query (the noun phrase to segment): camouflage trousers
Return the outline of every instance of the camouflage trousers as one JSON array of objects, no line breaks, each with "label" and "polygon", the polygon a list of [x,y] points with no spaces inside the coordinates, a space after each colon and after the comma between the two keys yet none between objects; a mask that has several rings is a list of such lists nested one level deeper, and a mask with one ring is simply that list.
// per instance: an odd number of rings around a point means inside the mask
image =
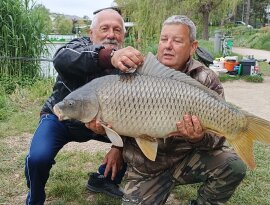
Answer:
[{"label": "camouflage trousers", "polygon": [[203,182],[198,191],[197,199],[198,205],[221,205],[226,203],[232,195],[244,177],[246,172],[246,166],[238,156],[231,150],[226,148],[224,149],[208,151],[196,150],[184,158],[180,163],[169,169],[157,175],[150,175],[141,173],[133,167],[128,167],[127,176],[127,183],[125,187],[125,194],[122,201],[122,205],[160,205],[165,203],[171,191],[175,186]]}]

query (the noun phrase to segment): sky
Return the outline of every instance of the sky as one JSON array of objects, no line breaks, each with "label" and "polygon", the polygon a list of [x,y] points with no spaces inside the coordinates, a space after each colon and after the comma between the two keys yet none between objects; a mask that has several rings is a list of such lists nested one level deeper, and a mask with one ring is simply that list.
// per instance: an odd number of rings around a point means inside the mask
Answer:
[{"label": "sky", "polygon": [[93,18],[93,12],[99,9],[109,7],[114,5],[112,0],[35,0],[36,4],[43,4],[46,8],[50,10],[51,13],[58,13],[62,14],[75,15],[80,17],[87,16],[91,19]]}]

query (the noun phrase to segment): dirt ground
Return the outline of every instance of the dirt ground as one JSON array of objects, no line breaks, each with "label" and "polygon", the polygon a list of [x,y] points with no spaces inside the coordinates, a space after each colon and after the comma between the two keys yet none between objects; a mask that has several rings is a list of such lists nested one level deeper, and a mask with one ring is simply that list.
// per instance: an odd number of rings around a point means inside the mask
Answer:
[{"label": "dirt ground", "polygon": [[246,48],[240,47],[233,47],[232,50],[233,53],[237,53],[243,56],[252,56],[256,59],[261,60],[266,60],[268,63],[270,60],[270,51],[255,49]]},{"label": "dirt ground", "polygon": [[264,82],[262,83],[253,83],[247,82],[240,80],[229,82],[227,82],[223,83],[224,88],[225,92],[225,97],[227,101],[232,103],[236,105],[246,111],[270,121],[270,77],[264,77]]}]

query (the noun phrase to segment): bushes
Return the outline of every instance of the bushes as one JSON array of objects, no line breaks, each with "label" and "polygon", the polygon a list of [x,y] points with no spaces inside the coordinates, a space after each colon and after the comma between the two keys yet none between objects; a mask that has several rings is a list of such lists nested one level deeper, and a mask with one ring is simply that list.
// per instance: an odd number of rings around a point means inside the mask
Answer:
[{"label": "bushes", "polygon": [[[269,50],[270,52],[270,29],[266,27],[267,28],[257,29],[250,29],[245,27],[239,26],[241,27],[237,27],[231,28],[229,33],[233,36],[234,42],[234,46],[239,47],[246,47],[260,49],[265,50]],[[226,29],[224,31],[226,34]]]},{"label": "bushes", "polygon": [[16,76],[12,76],[4,74],[0,76],[0,84],[2,91],[6,94],[10,94],[14,91],[17,86],[20,86],[24,87],[28,85],[32,85],[35,81],[37,79],[34,79],[28,76],[21,76],[23,77]]}]

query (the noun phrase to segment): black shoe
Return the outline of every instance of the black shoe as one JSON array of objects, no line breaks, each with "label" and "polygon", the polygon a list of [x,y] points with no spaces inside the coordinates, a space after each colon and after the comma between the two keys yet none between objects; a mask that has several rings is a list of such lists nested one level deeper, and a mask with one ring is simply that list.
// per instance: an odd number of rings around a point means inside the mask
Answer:
[{"label": "black shoe", "polygon": [[197,205],[197,201],[196,200],[193,200],[189,201],[188,205]]},{"label": "black shoe", "polygon": [[87,189],[93,192],[100,193],[104,193],[110,196],[118,198],[122,198],[123,194],[124,193],[120,190],[118,185],[113,183],[112,181],[105,178],[105,176],[98,173],[91,173],[87,184]]}]

